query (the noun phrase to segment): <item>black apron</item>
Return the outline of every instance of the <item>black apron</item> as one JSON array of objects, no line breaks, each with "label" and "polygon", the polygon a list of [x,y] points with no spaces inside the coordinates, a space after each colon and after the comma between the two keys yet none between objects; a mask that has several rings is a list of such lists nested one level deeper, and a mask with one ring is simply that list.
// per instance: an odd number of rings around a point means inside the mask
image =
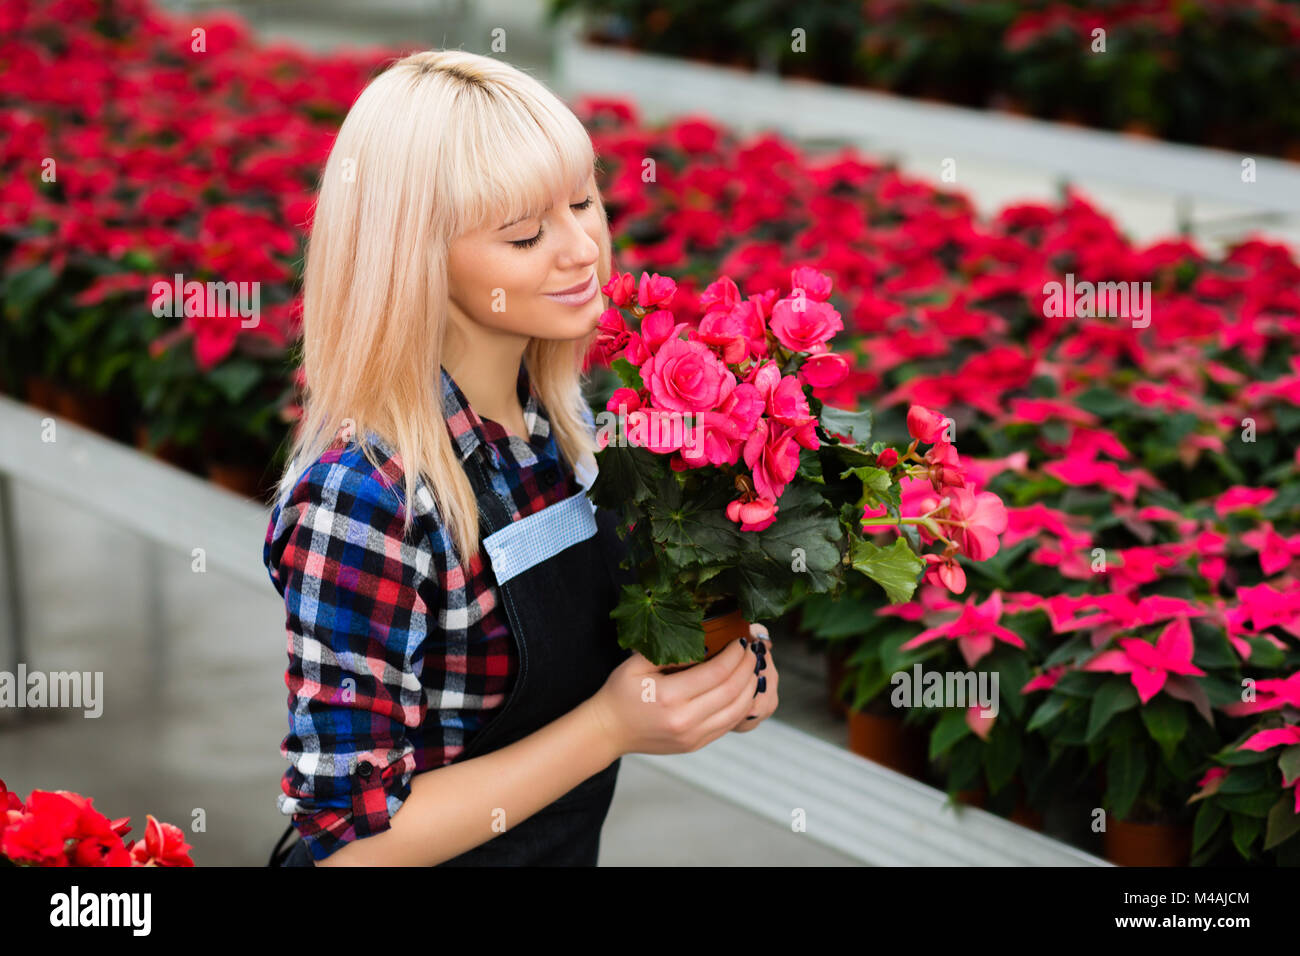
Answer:
[{"label": "black apron", "polygon": [[[617,567],[626,554],[626,544],[616,535],[617,517],[606,509],[595,509],[584,491],[512,523],[511,510],[492,486],[486,448],[481,446],[464,462],[478,501],[482,544],[515,645],[519,667],[505,701],[453,763],[501,749],[569,712],[598,691],[612,670],[630,653],[617,644],[616,624],[609,616],[617,602],[619,586],[634,581],[633,572]],[[600,834],[615,788],[621,757],[541,810],[482,844],[438,865],[445,866],[596,866]],[[311,866],[315,864],[300,838],[286,855],[279,847],[294,831],[291,823],[272,855],[271,866]]]}]

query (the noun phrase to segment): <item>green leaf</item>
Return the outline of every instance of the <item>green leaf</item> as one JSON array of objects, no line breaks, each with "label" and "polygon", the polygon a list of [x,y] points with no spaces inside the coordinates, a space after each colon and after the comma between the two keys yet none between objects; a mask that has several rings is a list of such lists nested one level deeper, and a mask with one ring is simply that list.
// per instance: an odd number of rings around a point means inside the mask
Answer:
[{"label": "green leaf", "polygon": [[1212,800],[1203,802],[1195,818],[1193,830],[1193,852],[1198,851],[1213,835],[1225,817],[1225,813],[1221,806]]},{"label": "green leaf", "polygon": [[207,377],[222,393],[231,404],[237,404],[248,394],[261,378],[261,369],[256,363],[245,359],[233,359],[219,365],[208,373]]},{"label": "green leaf", "polygon": [[853,567],[883,587],[891,604],[902,604],[910,600],[918,583],[918,578],[924,567],[924,563],[910,548],[904,539],[898,537],[888,548],[881,548],[866,540],[853,538],[850,553]]},{"label": "green leaf", "polygon": [[610,368],[618,378],[621,386],[630,388],[634,390],[639,390],[646,387],[639,368],[631,363],[625,358],[617,358],[610,364]]},{"label": "green leaf", "polygon": [[598,474],[588,494],[597,505],[614,510],[620,510],[626,502],[629,493],[634,504],[654,496],[659,488],[659,479],[665,466],[658,455],[645,448],[612,443],[597,454]]},{"label": "green leaf", "polygon": [[1027,731],[1033,731],[1049,724],[1061,713],[1067,704],[1067,699],[1063,696],[1050,693],[1033,714],[1026,727]]},{"label": "green leaf", "polygon": [[839,409],[829,406],[823,406],[820,417],[820,423],[827,432],[850,436],[855,444],[864,445],[870,442],[872,431],[872,412],[868,409],[856,412]]},{"label": "green leaf", "polygon": [[1136,692],[1127,678],[1107,680],[1093,694],[1088,727],[1085,738],[1086,743],[1094,741],[1109,722],[1115,715],[1138,705],[1139,701]]},{"label": "green leaf", "polygon": [[1166,758],[1170,758],[1179,743],[1186,735],[1188,726],[1186,708],[1177,701],[1164,694],[1159,694],[1139,710],[1143,721],[1152,737],[1160,746]]},{"label": "green leaf", "polygon": [[1294,813],[1294,797],[1288,791],[1273,805],[1268,814],[1266,834],[1263,848],[1266,852],[1285,842],[1300,831],[1300,814]]},{"label": "green leaf", "polygon": [[650,517],[652,540],[663,549],[664,555],[678,566],[729,564],[733,555],[744,547],[743,535],[738,525],[727,517],[725,509],[731,497],[726,488],[715,484],[703,493],[686,496],[674,475],[660,476],[655,504]]},{"label": "green leaf", "polygon": [[1113,812],[1122,821],[1130,811],[1141,789],[1146,773],[1146,764],[1140,747],[1130,744],[1122,744],[1111,750],[1107,765],[1107,797]]},{"label": "green leaf", "polygon": [[996,794],[1010,781],[1019,767],[1021,754],[1021,739],[1015,728],[1004,721],[995,725],[988,742],[986,768],[990,792]]},{"label": "green leaf", "polygon": [[610,617],[617,621],[620,646],[640,653],[657,665],[684,663],[701,659],[706,651],[703,628],[703,611],[691,596],[676,589],[660,589],[648,590],[636,585],[625,585],[622,589],[620,600]]},{"label": "green leaf", "polygon": [[930,759],[935,759],[952,747],[956,742],[972,732],[966,721],[964,710],[950,708],[945,710],[933,729],[930,739],[929,752]]},{"label": "green leaf", "polygon": [[1239,816],[1234,816],[1232,822],[1232,840],[1240,855],[1245,859],[1251,859],[1251,846],[1260,833],[1264,825],[1264,821],[1257,817]]},{"label": "green leaf", "polygon": [[1278,766],[1282,773],[1285,786],[1300,777],[1300,744],[1284,748],[1278,760]]},{"label": "green leaf", "polygon": [[859,478],[862,482],[863,489],[862,496],[857,503],[859,510],[871,503],[887,495],[893,483],[890,474],[887,470],[870,466],[861,466],[848,469],[841,473],[841,479],[853,475]]}]

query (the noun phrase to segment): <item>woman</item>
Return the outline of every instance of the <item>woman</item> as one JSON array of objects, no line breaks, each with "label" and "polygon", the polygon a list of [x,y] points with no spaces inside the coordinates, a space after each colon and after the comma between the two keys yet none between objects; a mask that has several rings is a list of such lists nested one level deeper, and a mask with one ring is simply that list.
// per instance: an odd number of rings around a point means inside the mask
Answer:
[{"label": "woman", "polygon": [[[596,331],[611,270],[609,227],[596,186],[591,140],[572,112],[539,82],[501,61],[461,51],[430,51],[405,57],[371,82],[350,110],[326,163],[310,236],[304,280],[303,369],[309,392],[267,533],[264,555],[271,579],[287,603],[289,730],[280,750],[290,761],[278,803],[300,835],[284,865],[593,865],[622,754],[693,751],[731,730],[749,731],[775,710],[777,677],[763,639],[737,643],[700,665],[670,675],[619,647],[610,613],[626,580],[614,518],[585,497],[596,469],[594,419],[582,393],[582,362]],[[642,693],[647,674],[657,693]]]}]

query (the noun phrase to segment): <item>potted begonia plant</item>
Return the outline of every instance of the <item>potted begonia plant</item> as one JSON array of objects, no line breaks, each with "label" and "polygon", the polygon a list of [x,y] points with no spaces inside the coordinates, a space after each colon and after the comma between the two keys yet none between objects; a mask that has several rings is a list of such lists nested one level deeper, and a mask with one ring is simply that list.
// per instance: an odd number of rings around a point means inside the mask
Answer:
[{"label": "potted begonia plant", "polygon": [[[898,451],[871,439],[871,411],[847,411],[822,404],[812,390],[841,381],[850,365],[827,344],[843,324],[830,302],[831,279],[812,268],[795,268],[788,292],[771,289],[744,297],[730,277],[717,278],[699,296],[702,315],[680,317],[671,310],[677,283],[661,275],[616,274],[604,288],[613,305],[602,317],[591,360],[609,366],[621,382],[597,417],[598,475],[589,493],[596,505],[618,511],[635,583],[624,586],[615,612],[620,643],[660,665],[687,664],[707,658],[753,622],[777,619],[805,594],[837,592],[851,569],[882,586],[892,604],[909,601],[926,566],[914,528],[884,548],[864,537],[861,524],[867,508],[897,517],[902,464]],[[729,627],[713,627],[721,616],[729,618]]]}]

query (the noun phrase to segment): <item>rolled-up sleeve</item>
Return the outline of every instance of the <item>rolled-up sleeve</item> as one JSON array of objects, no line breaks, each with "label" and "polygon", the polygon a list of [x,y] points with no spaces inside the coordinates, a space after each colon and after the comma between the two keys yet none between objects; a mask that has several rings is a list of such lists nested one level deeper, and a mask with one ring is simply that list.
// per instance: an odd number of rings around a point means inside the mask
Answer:
[{"label": "rolled-up sleeve", "polygon": [[388,830],[391,817],[408,797],[416,763],[410,732],[422,725],[427,710],[420,674],[427,611],[419,590],[430,561],[403,534],[404,507],[394,488],[359,455],[343,460],[321,460],[310,467],[273,511],[263,558],[286,607],[288,716],[289,731],[280,748],[290,765],[282,780],[281,812],[289,814],[313,858],[320,861],[350,841]]}]

